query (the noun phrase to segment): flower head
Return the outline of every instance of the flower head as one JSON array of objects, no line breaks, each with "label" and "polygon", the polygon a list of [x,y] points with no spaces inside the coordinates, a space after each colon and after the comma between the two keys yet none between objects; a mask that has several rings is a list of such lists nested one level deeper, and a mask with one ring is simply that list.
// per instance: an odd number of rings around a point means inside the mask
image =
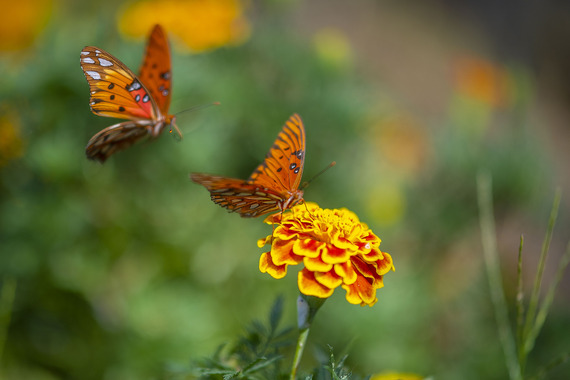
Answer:
[{"label": "flower head", "polygon": [[290,212],[273,214],[265,219],[265,223],[276,225],[272,235],[258,241],[258,247],[271,244],[271,250],[261,255],[259,267],[261,272],[268,273],[275,278],[283,278],[287,273],[287,266],[303,263],[305,267],[298,273],[298,284],[300,292],[306,295],[324,298],[331,296],[335,288],[340,286],[347,291],[346,298],[349,303],[371,306],[377,302],[376,289],[383,287],[383,275],[394,268],[391,256],[387,253],[380,251],[379,246],[381,241],[365,224],[360,222],[356,214],[346,209],[321,209],[316,203],[307,203],[294,206]]},{"label": "flower head", "polygon": [[234,45],[244,42],[249,35],[249,24],[244,16],[244,6],[241,0],[148,0],[131,3],[121,14],[119,23],[121,31],[125,34],[131,36],[144,36],[153,25],[158,23],[165,27],[169,34],[174,35],[193,52],[200,52],[213,49],[227,45]]}]

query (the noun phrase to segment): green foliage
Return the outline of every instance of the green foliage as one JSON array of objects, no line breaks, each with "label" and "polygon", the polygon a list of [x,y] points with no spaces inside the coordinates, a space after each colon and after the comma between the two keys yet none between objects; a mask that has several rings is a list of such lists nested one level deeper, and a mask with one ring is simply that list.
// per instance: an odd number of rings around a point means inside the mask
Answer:
[{"label": "green foliage", "polygon": [[[482,236],[487,274],[489,279],[490,291],[496,316],[500,341],[502,345],[511,380],[543,378],[547,372],[569,360],[568,351],[558,354],[545,365],[541,366],[537,374],[531,377],[525,375],[527,361],[548,314],[556,290],[564,272],[570,261],[570,241],[567,248],[558,265],[556,275],[550,286],[544,301],[540,302],[539,297],[545,266],[560,203],[561,193],[559,189],[555,196],[543,245],[528,307],[524,310],[524,296],[522,280],[522,263],[523,238],[521,235],[517,268],[518,286],[515,325],[513,330],[509,324],[506,301],[501,279],[492,206],[492,190],[490,176],[481,174],[478,178],[478,189]],[[512,330],[516,331],[516,340],[513,334]]]},{"label": "green foliage", "polygon": [[[283,313],[284,297],[278,297],[270,311],[266,325],[260,321],[254,321],[247,327],[244,335],[240,337],[232,344],[221,345],[212,356],[196,362],[190,368],[185,370],[179,367],[174,370],[167,370],[163,377],[168,379],[185,378],[193,374],[199,378],[212,380],[247,379],[251,380],[264,379],[289,379],[290,359],[289,354],[295,344],[295,329],[289,327],[278,329]],[[346,355],[339,360],[335,360],[332,347],[329,346],[329,355],[317,350],[316,355],[320,364],[307,375],[299,376],[300,379],[324,380],[358,380],[363,378],[356,375],[345,365]]]}]

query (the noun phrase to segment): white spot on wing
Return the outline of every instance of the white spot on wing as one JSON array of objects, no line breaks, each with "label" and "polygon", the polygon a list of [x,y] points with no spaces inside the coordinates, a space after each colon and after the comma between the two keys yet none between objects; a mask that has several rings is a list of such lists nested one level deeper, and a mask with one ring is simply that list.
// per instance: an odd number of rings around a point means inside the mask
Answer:
[{"label": "white spot on wing", "polygon": [[109,66],[113,66],[113,63],[109,61],[102,58],[99,58],[99,62],[101,66],[107,67]]},{"label": "white spot on wing", "polygon": [[84,63],[88,63],[92,64],[96,62],[91,58],[87,57],[88,58],[83,58],[83,61]]},{"label": "white spot on wing", "polygon": [[81,55],[89,55],[90,53],[91,52],[85,51],[81,51]]},{"label": "white spot on wing", "polygon": [[90,76],[92,79],[96,80],[100,80],[101,78],[100,74],[98,72],[92,71],[86,71],[86,74]]}]

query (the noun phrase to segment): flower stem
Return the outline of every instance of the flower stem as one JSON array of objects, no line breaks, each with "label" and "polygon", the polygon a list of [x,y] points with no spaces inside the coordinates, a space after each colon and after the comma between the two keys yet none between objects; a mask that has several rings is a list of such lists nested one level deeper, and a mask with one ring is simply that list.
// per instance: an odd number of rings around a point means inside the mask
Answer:
[{"label": "flower stem", "polygon": [[477,177],[478,199],[484,260],[490,288],[491,298],[494,308],[496,321],[498,326],[498,336],[503,348],[510,379],[513,380],[521,380],[522,376],[520,364],[517,357],[514,338],[510,329],[506,302],[502,284],[497,245],[496,231],[494,221],[492,201],[492,187],[491,176],[487,173],[480,173]]},{"label": "flower stem", "polygon": [[290,375],[290,380],[295,380],[297,371],[306,343],[310,328],[306,327],[300,331],[297,343],[293,364]]},{"label": "flower stem", "polygon": [[317,312],[326,300],[326,298],[322,298],[300,294],[297,300],[297,320],[299,331],[300,331],[290,376],[290,380],[295,380],[298,367],[305,347],[311,324]]}]

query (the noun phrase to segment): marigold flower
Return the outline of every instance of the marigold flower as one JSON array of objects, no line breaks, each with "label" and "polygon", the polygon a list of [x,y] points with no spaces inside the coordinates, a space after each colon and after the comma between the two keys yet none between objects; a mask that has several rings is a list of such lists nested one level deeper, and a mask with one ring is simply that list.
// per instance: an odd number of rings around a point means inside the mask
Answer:
[{"label": "marigold flower", "polygon": [[387,253],[380,251],[379,246],[381,241],[365,224],[360,222],[356,214],[346,209],[322,209],[315,203],[309,203],[294,206],[290,212],[273,214],[265,219],[265,223],[275,225],[273,233],[257,243],[260,248],[270,243],[271,250],[262,254],[260,258],[259,269],[277,279],[282,278],[286,275],[288,265],[304,264],[304,268],[298,273],[298,284],[300,292],[306,295],[324,298],[331,296],[335,288],[340,286],[347,291],[346,298],[349,303],[372,306],[377,302],[376,289],[383,287],[383,275],[394,268],[391,256]]},{"label": "marigold flower", "polygon": [[177,37],[193,52],[200,52],[220,47],[226,45],[236,45],[246,40],[249,35],[249,24],[244,16],[244,6],[240,0],[148,0],[131,3],[122,13],[119,18],[119,24],[121,32],[129,36],[136,37],[144,36],[154,24],[159,23],[171,34]]}]

